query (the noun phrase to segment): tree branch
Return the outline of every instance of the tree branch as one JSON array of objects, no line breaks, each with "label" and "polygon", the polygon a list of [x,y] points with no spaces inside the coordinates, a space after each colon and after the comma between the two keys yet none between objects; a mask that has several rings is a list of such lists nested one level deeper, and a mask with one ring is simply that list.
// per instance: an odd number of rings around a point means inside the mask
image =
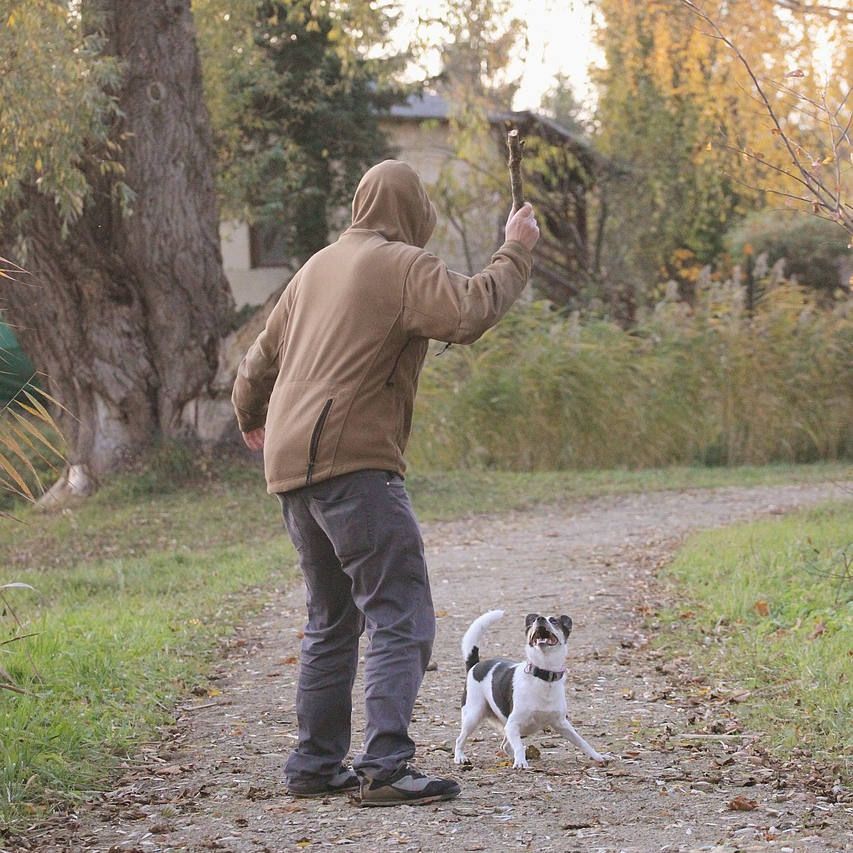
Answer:
[{"label": "tree branch", "polygon": [[829,4],[808,4],[800,2],[797,0],[774,0],[775,4],[788,10],[809,14],[813,14],[829,18],[833,20],[846,20],[853,21],[853,10],[841,6],[837,6]]}]

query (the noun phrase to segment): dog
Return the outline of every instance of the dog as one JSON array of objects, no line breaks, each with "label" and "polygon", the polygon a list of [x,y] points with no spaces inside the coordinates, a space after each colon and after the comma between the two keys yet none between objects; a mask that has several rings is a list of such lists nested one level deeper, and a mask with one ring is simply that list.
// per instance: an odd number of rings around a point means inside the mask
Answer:
[{"label": "dog", "polygon": [[466,740],[485,718],[502,728],[504,735],[503,748],[513,761],[513,768],[529,768],[521,738],[548,727],[569,740],[595,762],[604,762],[607,758],[598,752],[576,731],[567,718],[567,707],[564,683],[567,641],[572,629],[572,619],[565,615],[550,617],[530,614],[525,618],[527,663],[498,658],[480,661],[479,646],[488,627],[504,615],[503,610],[492,610],[478,617],[470,626],[463,637],[461,646],[467,672],[466,685],[462,702],[461,731],[455,743],[454,760],[455,764],[470,764],[463,751]]}]

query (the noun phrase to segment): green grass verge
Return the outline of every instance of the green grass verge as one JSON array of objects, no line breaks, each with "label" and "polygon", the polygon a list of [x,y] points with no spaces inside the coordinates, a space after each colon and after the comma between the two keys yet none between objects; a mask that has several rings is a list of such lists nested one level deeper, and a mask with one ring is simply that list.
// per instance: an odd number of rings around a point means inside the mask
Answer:
[{"label": "green grass verge", "polygon": [[751,692],[737,708],[738,720],[751,732],[760,733],[762,745],[779,759],[806,758],[850,782],[853,747],[853,553],[853,502],[840,502],[790,516],[694,535],[666,572],[674,586],[673,598],[680,601],[678,609],[661,614],[669,629],[661,643],[674,655],[689,655],[692,665],[714,682]]},{"label": "green grass verge", "polygon": [[[54,514],[21,509],[18,522],[0,518],[0,583],[29,582],[35,590],[10,589],[3,594],[24,625],[19,629],[8,611],[0,615],[0,642],[21,632],[38,631],[38,636],[0,647],[0,663],[31,696],[0,690],[0,827],[12,825],[54,804],[105,784],[117,761],[169,719],[169,709],[203,678],[222,637],[263,603],[266,590],[294,581],[293,552],[282,530],[277,500],[266,496],[258,461],[193,460],[172,449],[165,452],[142,472],[117,479],[88,501]],[[849,468],[839,465],[739,469],[669,469],[657,471],[520,474],[478,471],[437,474],[411,473],[408,486],[422,521],[523,508],[610,493],[830,480],[849,477]]]}]

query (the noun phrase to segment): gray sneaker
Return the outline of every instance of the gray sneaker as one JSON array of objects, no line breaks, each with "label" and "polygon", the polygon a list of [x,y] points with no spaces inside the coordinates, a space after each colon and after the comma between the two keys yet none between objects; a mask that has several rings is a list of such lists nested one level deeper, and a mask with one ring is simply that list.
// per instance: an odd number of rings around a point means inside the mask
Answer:
[{"label": "gray sneaker", "polygon": [[312,779],[296,783],[287,783],[286,793],[295,797],[311,797],[326,796],[339,793],[355,793],[359,786],[359,778],[353,770],[342,765],[338,771],[330,777]]},{"label": "gray sneaker", "polygon": [[419,805],[444,800],[449,800],[458,796],[462,790],[455,780],[427,776],[408,766],[404,765],[389,778],[381,780],[362,778],[360,788],[360,806],[390,806],[404,804]]}]

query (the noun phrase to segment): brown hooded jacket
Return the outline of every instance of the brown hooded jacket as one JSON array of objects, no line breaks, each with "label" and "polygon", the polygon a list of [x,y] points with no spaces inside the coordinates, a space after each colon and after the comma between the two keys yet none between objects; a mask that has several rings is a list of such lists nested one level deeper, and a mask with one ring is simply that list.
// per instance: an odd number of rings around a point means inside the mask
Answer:
[{"label": "brown hooded jacket", "polygon": [[423,249],[435,226],[436,213],[418,176],[407,164],[389,159],[369,169],[353,196],[353,223],[334,243],[314,255],[293,277],[240,365],[231,397],[240,428],[244,433],[265,426],[264,459],[268,492],[284,492],[356,470],[379,469],[405,473],[403,453],[410,434],[414,396],[430,338],[451,343],[471,343],[500,320],[521,292],[531,273],[532,255],[520,242],[506,241],[482,272],[470,277],[450,271],[442,261]]}]

